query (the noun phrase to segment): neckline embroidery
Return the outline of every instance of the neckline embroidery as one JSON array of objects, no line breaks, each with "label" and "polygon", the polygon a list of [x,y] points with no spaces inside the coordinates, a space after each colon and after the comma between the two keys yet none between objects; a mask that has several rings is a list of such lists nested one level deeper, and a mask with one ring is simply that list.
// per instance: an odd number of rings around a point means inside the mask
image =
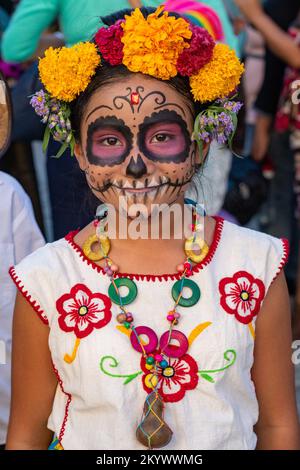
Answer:
[{"label": "neckline embroidery", "polygon": [[[192,270],[192,274],[190,277],[195,273],[197,273],[212,261],[213,258],[220,242],[223,231],[224,222],[224,218],[217,216],[211,216],[215,219],[216,223],[214,231],[213,240],[209,248],[209,250],[205,258],[199,263],[193,266]],[[118,272],[116,277],[127,277],[131,279],[139,280],[154,281],[158,280],[161,282],[164,280],[176,280],[180,279],[181,273],[165,274],[158,275],[154,274],[138,274],[130,273]],[[105,274],[103,268],[94,262],[87,258],[82,249],[73,239],[80,230],[81,229],[77,229],[68,233],[65,237],[65,239],[70,245],[76,253],[78,253],[82,261],[91,266],[95,270],[99,273]]]}]

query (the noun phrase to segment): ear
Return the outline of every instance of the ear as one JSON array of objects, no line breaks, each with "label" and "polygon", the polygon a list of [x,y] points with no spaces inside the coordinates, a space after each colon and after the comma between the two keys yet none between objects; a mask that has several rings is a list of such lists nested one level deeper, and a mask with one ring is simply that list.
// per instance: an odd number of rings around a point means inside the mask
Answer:
[{"label": "ear", "polygon": [[196,141],[195,143],[195,164],[198,165],[203,165],[208,154],[210,146],[210,143],[204,142],[203,143],[203,147],[202,152],[201,152],[197,143]]},{"label": "ear", "polygon": [[86,161],[86,157],[83,151],[81,143],[78,141],[76,141],[74,148],[74,153],[79,165],[80,169],[83,171],[86,169],[87,165]]}]

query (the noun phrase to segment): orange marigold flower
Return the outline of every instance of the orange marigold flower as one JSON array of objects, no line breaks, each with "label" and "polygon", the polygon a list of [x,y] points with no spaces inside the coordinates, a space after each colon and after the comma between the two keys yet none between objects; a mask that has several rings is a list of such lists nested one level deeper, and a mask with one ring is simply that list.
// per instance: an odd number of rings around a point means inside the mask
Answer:
[{"label": "orange marigold flower", "polygon": [[124,45],[123,51],[124,55],[123,59],[123,63],[131,72],[141,72],[163,80],[167,80],[177,75],[178,71],[176,66],[178,58],[181,53],[189,44],[187,40],[191,38],[192,34],[189,24],[186,20],[169,16],[167,12],[163,12],[163,5],[145,19],[139,8],[135,10],[130,16],[126,15],[126,19],[122,26],[124,31],[124,35],[121,40]]},{"label": "orange marigold flower", "polygon": [[64,101],[69,102],[73,101],[81,92],[85,90],[95,72],[98,65],[100,65],[101,59],[94,44],[87,42],[77,44],[70,48],[64,47],[56,49],[50,48],[46,50],[44,58],[40,59],[39,64],[39,72],[41,81],[50,95],[54,98]]},{"label": "orange marigold flower", "polygon": [[218,98],[224,98],[234,91],[240,82],[241,76],[244,70],[244,66],[239,60],[234,51],[224,44],[217,44],[214,48],[212,60],[208,63],[197,73],[190,77],[190,83],[192,92],[195,100],[202,102],[212,101]]}]

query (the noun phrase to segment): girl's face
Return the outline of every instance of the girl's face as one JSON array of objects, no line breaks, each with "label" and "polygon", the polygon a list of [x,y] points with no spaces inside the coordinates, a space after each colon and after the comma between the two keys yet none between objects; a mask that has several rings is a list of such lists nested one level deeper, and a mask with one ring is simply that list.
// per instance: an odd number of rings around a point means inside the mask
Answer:
[{"label": "girl's face", "polygon": [[93,94],[85,110],[81,124],[81,142],[76,145],[75,152],[81,168],[85,171],[88,184],[95,195],[102,201],[112,204],[117,208],[120,196],[126,196],[128,209],[133,204],[144,203],[149,215],[151,211],[151,204],[170,204],[180,201],[195,171],[195,164],[199,163],[196,144],[191,141],[194,119],[190,105],[183,96],[166,83],[141,74],[135,73],[125,79],[112,80]]}]

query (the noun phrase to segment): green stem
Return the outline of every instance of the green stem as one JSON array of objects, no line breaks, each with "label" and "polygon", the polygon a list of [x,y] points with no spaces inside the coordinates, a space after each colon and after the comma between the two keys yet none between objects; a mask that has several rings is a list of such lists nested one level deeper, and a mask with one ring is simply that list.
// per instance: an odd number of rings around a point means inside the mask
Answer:
[{"label": "green stem", "polygon": [[[230,349],[230,350],[225,351],[223,356],[226,361],[231,361],[231,362],[222,368],[213,370],[200,370],[199,369],[198,374],[216,373],[221,372],[227,369],[233,365],[235,363],[237,354],[235,350]],[[232,355],[232,357],[229,357],[229,353],[233,354]]]},{"label": "green stem", "polygon": [[100,366],[100,370],[105,374],[111,377],[118,378],[123,378],[127,379],[123,382],[124,385],[127,384],[143,373],[142,371],[139,371],[135,373],[126,375],[117,374],[113,374],[104,369],[104,361],[108,359],[112,361],[109,365],[111,367],[117,367],[119,363],[118,362],[114,357],[110,356],[103,356],[101,360],[99,366]]}]

